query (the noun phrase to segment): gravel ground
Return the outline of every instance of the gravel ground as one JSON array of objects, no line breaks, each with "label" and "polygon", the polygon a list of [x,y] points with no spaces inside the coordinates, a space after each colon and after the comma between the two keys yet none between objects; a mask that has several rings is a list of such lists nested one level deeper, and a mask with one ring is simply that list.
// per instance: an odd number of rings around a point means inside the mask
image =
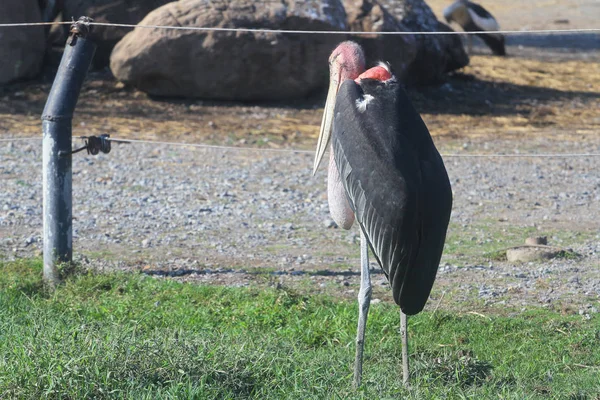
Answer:
[{"label": "gravel ground", "polygon": [[[152,275],[238,286],[249,285],[287,285],[308,290],[354,297],[358,290],[358,233],[356,227],[349,232],[336,228],[328,214],[325,170],[311,177],[312,154],[299,152],[239,151],[141,144],[114,145],[111,154],[93,157],[78,153],[73,159],[74,205],[73,235],[76,258],[98,268],[139,270]],[[429,307],[440,306],[443,310],[461,303],[461,310],[542,305],[587,314],[600,309],[600,174],[600,157],[550,158],[475,158],[445,157],[454,192],[454,205],[446,250]],[[41,151],[38,141],[0,142],[0,181],[0,258],[9,259],[40,254],[42,206]],[[513,263],[491,260],[485,253],[521,243],[528,235],[547,235],[550,244],[572,249],[581,257],[530,263]],[[514,141],[463,142],[459,154],[499,152],[514,154],[520,152],[600,152],[600,143],[558,142],[537,138],[517,147]],[[390,294],[385,279],[373,261],[375,297],[389,302]],[[457,147],[457,142],[438,139],[440,152]]]},{"label": "gravel ground", "polygon": [[[88,156],[79,153],[73,157],[74,257],[84,265],[98,269],[139,271],[155,277],[238,286],[287,286],[301,291],[354,298],[358,292],[359,236],[356,226],[350,232],[338,229],[329,217],[326,196],[326,175],[323,167],[316,177],[311,176],[313,152],[233,151],[143,144],[115,145],[110,155]],[[600,157],[546,158],[477,158],[445,156],[454,192],[454,206],[445,251],[428,308],[483,312],[517,311],[528,306],[542,306],[586,317],[600,309]],[[487,49],[477,45],[470,66],[440,88],[425,88],[413,96],[442,153],[600,153],[597,63],[600,58],[600,42],[596,34],[514,35],[507,37],[508,59],[486,57]],[[178,100],[156,101],[99,73],[92,73],[83,87],[75,117],[75,134],[113,133],[117,136],[238,145],[294,146],[312,150],[323,101],[287,105],[250,105]],[[0,260],[40,255],[42,224],[41,141],[0,142]],[[503,29],[592,28],[597,22],[597,0],[506,1],[481,3],[495,15]],[[10,138],[12,131],[26,137],[39,132],[39,117],[51,85],[49,80],[0,88],[0,139]],[[539,262],[517,263],[498,261],[490,253],[523,243],[526,236],[547,236],[549,244],[572,250],[579,256]],[[385,278],[372,261],[375,302],[392,300]],[[439,16],[448,0],[428,0],[429,4]]]}]

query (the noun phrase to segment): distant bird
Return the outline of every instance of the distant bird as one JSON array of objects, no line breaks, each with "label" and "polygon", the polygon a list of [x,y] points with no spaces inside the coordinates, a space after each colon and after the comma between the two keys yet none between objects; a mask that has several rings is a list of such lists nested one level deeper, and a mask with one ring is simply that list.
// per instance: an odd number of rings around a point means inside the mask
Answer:
[{"label": "distant bird", "polygon": [[[464,31],[469,32],[483,32],[477,34],[486,44],[492,50],[493,54],[502,56],[506,55],[505,46],[505,40],[503,34],[491,33],[484,33],[487,31],[500,31],[499,25],[495,18],[485,9],[481,6],[468,0],[458,0],[446,8],[443,13],[444,17],[448,23],[454,22],[461,26]],[[469,53],[471,53],[472,47],[472,40],[471,35],[468,35]]]},{"label": "distant bird", "polygon": [[328,174],[328,199],[331,215],[335,222],[344,229],[349,229],[357,219],[361,232],[361,282],[358,296],[359,312],[354,378],[355,387],[361,383],[365,327],[371,298],[371,288],[367,246],[368,244],[391,284],[393,298],[401,309],[401,326],[404,382],[408,384],[408,348],[406,316],[416,314],[423,309],[432,288],[441,257],[452,206],[451,186],[441,157],[435,147],[427,128],[405,92],[392,73],[389,65],[384,63],[365,71],[365,58],[362,48],[354,42],[347,41],[340,44],[329,57],[330,84],[324,111],[313,169],[315,173],[331,140]]}]

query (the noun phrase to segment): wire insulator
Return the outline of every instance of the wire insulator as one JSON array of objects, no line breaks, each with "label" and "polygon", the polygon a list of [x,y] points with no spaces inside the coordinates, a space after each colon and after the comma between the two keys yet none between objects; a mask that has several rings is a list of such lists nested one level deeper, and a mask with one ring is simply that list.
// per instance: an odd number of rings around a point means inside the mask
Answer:
[{"label": "wire insulator", "polygon": [[93,22],[93,19],[88,17],[82,16],[78,20],[73,22],[70,28],[70,35],[67,41],[67,45],[73,46],[77,43],[77,38],[81,37],[82,38],[86,38],[91,31],[90,23]]},{"label": "wire insulator", "polygon": [[103,134],[99,136],[80,136],[81,139],[85,139],[85,144],[83,147],[73,150],[69,152],[59,151],[59,157],[63,157],[65,156],[74,154],[83,150],[87,150],[87,154],[96,155],[100,152],[107,154],[111,151],[110,134]]},{"label": "wire insulator", "polygon": [[105,134],[98,136],[91,136],[87,137],[86,142],[85,141],[88,154],[96,155],[100,152],[107,154],[111,151],[111,144],[109,140],[110,135]]}]

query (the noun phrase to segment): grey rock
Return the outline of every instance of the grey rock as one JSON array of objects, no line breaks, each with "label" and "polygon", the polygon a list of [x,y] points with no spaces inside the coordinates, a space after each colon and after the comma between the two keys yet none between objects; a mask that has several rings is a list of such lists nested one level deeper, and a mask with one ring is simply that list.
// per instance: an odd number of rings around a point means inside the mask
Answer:
[{"label": "grey rock", "polygon": [[[412,35],[393,36],[389,35],[375,35],[371,36],[361,35],[353,35],[351,39],[362,45],[367,60],[382,60],[390,63],[397,77],[404,81],[406,77],[406,72],[415,59],[418,51],[417,39]],[[400,32],[408,30],[376,0],[342,0],[346,11],[348,24],[351,31],[366,32]]]},{"label": "grey rock", "polygon": [[54,21],[58,14],[62,11],[62,7],[64,6],[64,0],[38,0],[38,4],[39,4],[43,23],[44,22],[49,22]]},{"label": "grey rock", "polygon": [[526,238],[525,243],[525,244],[530,245],[546,245],[548,244],[547,237],[545,236],[540,236],[536,237],[530,237]]},{"label": "grey rock", "polygon": [[[118,79],[153,95],[232,100],[277,100],[303,97],[324,86],[327,80],[327,60],[330,52],[343,37],[332,35],[305,35],[301,38],[285,34],[170,31],[168,35],[161,30],[136,29],[124,37],[112,52],[110,66],[113,73]],[[258,27],[270,29],[331,30],[346,30],[345,12],[339,0],[265,2],[257,6],[250,0],[225,0],[217,3],[209,0],[182,0],[164,6],[150,13],[141,23],[147,25],[165,25],[211,27]]]},{"label": "grey rock", "polygon": [[[435,36],[411,35],[382,35],[376,36],[356,35],[351,38],[363,46],[368,60],[381,60],[390,62],[397,77],[407,84],[418,85],[434,83],[441,81],[445,73],[464,67],[468,64],[469,59],[458,36],[445,35]],[[423,0],[343,0],[347,15],[350,31],[372,32],[451,31],[448,26],[438,21],[429,7]]]},{"label": "grey rock", "polygon": [[[64,3],[62,11],[64,20],[69,21],[73,18],[76,20],[81,16],[87,16],[93,18],[95,22],[130,24],[138,24],[148,13],[157,8],[175,0],[62,0]],[[110,55],[114,47],[132,28],[101,26],[94,26],[91,32],[90,37],[97,45],[93,63],[96,68],[103,68],[108,66]]]},{"label": "grey rock", "polygon": [[[16,80],[35,77],[40,72],[46,47],[45,34],[42,25],[32,27],[16,27],[0,29],[0,77],[0,85]],[[11,23],[33,23],[42,22],[41,12],[37,0],[1,0],[0,5],[0,24]]]},{"label": "grey rock", "polygon": [[[447,72],[464,67],[469,63],[469,59],[465,51],[459,36],[455,35],[416,35],[418,51],[414,60],[409,67],[406,73],[410,80],[409,84],[422,84],[431,83],[443,79],[443,75]],[[451,30],[448,26],[438,21],[430,7],[422,0],[380,0],[386,9],[405,26],[407,31],[428,32]]]}]

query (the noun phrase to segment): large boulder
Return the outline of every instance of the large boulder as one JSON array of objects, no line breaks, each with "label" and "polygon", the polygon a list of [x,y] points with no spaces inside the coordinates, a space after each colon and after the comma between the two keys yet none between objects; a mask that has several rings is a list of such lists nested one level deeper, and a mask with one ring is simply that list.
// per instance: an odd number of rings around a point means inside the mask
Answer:
[{"label": "large boulder", "polygon": [[[62,3],[62,9],[63,19],[67,21],[76,20],[82,16],[92,17],[94,22],[128,24],[138,24],[150,11],[175,0],[60,0]],[[94,26],[91,33],[90,38],[96,43],[97,47],[93,63],[95,68],[102,68],[108,66],[110,55],[116,43],[124,37],[127,33],[131,31],[131,28],[100,26]]]},{"label": "large boulder", "polygon": [[[34,77],[40,72],[45,52],[45,43],[44,28],[39,26],[0,28],[0,74],[0,85],[14,80]],[[41,14],[37,0],[0,0],[0,24],[9,23],[22,23],[41,22]]]},{"label": "large boulder", "polygon": [[[115,77],[153,95],[193,97],[232,100],[276,100],[303,97],[325,86],[328,78],[327,61],[331,51],[345,36],[319,34],[305,35],[245,32],[217,32],[136,28],[119,42],[112,53],[110,66]],[[251,0],[182,0],[166,5],[152,12],[142,21],[140,25],[166,25],[186,27],[257,28],[296,30],[347,30],[345,12],[339,0],[286,0],[257,3]]]},{"label": "large boulder", "polygon": [[[408,80],[406,73],[417,56],[419,43],[414,35],[392,35],[362,34],[360,35],[352,35],[352,39],[362,45],[368,62],[385,61],[391,64],[395,75],[402,81]],[[342,0],[347,14],[347,20],[350,30],[354,32],[399,32],[408,30],[376,0]]]},{"label": "large boulder", "polygon": [[41,12],[41,17],[43,22],[49,22],[54,21],[57,16],[62,10],[64,6],[63,0],[38,0],[38,4],[40,8]]},{"label": "large boulder", "polygon": [[[438,82],[443,79],[444,73],[466,66],[469,60],[461,41],[457,35],[418,35],[414,36],[417,42],[417,52],[416,56],[406,71],[407,84],[414,84],[418,85]],[[422,0],[372,0],[378,1],[397,19],[406,31],[421,32],[432,32],[450,30],[450,28],[438,21],[430,7]]]},{"label": "large boulder", "polygon": [[[442,52],[447,58],[446,67],[444,72],[450,72],[464,67],[469,64],[469,59],[468,55],[465,51],[461,37],[458,35],[445,35],[441,45]],[[453,29],[444,23],[438,21],[437,31],[442,32],[453,32]]]},{"label": "large boulder", "polygon": [[[368,60],[378,59],[390,62],[397,76],[405,83],[411,85],[420,85],[441,82],[445,73],[467,66],[469,60],[460,39],[457,35],[356,35],[354,39],[362,44],[366,51]],[[426,32],[451,30],[448,26],[438,21],[432,11],[423,0],[343,0],[351,31],[372,32]]]}]

